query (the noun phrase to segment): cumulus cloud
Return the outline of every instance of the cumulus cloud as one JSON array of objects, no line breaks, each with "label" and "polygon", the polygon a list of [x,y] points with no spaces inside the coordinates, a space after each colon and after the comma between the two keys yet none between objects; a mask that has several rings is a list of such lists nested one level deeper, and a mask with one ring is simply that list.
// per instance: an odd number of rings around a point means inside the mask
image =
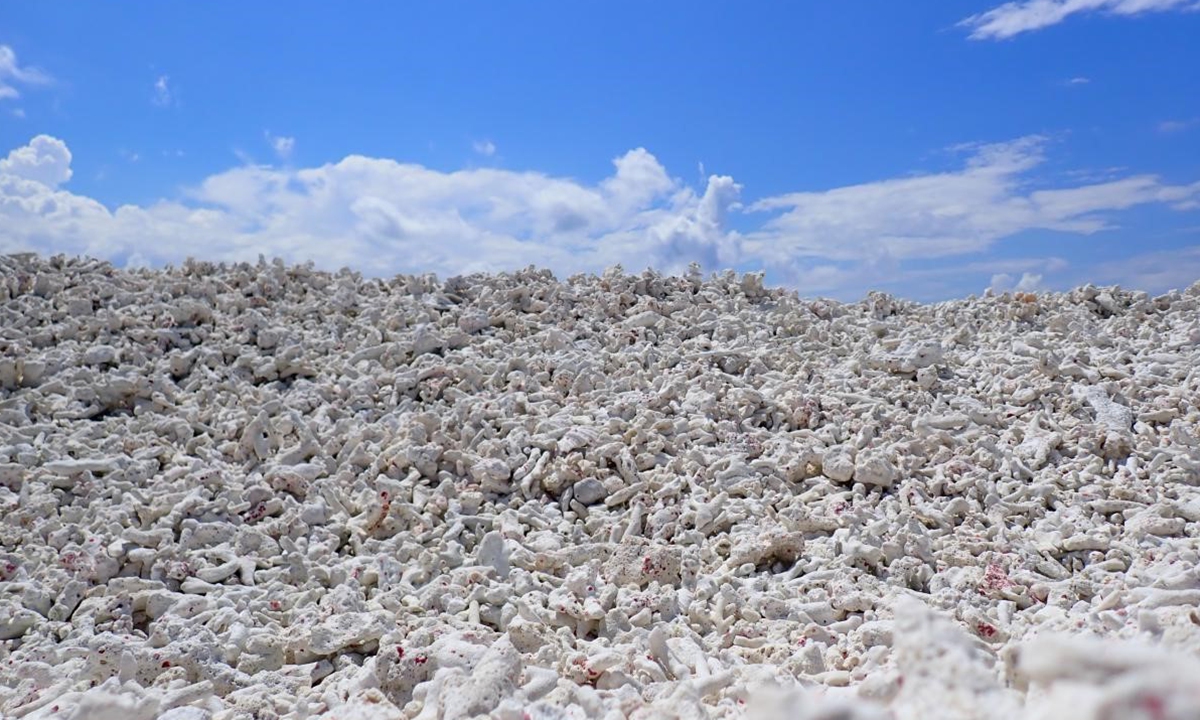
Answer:
[{"label": "cumulus cloud", "polygon": [[443,173],[417,165],[353,155],[326,165],[294,170],[246,164],[209,177],[177,199],[108,209],[93,199],[57,189],[69,175],[69,154],[61,141],[40,137],[10,154],[0,179],[0,252],[27,250],[88,254],[127,262],[131,257],[153,265],[178,262],[202,248],[205,257],[218,260],[253,260],[261,253],[294,261],[314,260],[322,267],[352,266],[373,274],[434,271],[444,276],[477,271],[515,269],[534,263],[560,272],[599,271],[619,262],[628,267],[685,267],[690,258],[676,257],[694,247],[709,249],[712,256],[735,259],[726,247],[733,235],[723,226],[738,189],[729,178],[714,176],[701,194],[670,178],[654,156],[640,147],[614,160],[614,173],[594,186],[538,173],[480,169]]},{"label": "cumulus cloud", "polygon": [[1154,12],[1162,12],[1174,10],[1197,10],[1200,6],[1195,0],[1023,0],[1018,2],[1008,2],[984,12],[969,17],[960,22],[960,26],[971,28],[970,38],[978,40],[994,39],[999,40],[1010,38],[1023,33],[1042,29],[1062,22],[1072,15],[1097,12],[1122,16],[1131,16]]},{"label": "cumulus cloud", "polygon": [[1025,272],[1014,284],[1012,275],[1005,273],[996,274],[992,276],[988,289],[995,293],[1000,293],[1012,291],[1017,292],[1036,292],[1045,289],[1042,275],[1037,273]]},{"label": "cumulus cloud", "polygon": [[602,186],[608,196],[622,208],[639,207],[672,190],[676,183],[668,176],[665,169],[652,154],[643,148],[638,148],[614,160],[615,174],[602,182]]},{"label": "cumulus cloud", "polygon": [[1031,292],[1043,289],[1043,276],[1040,274],[1028,273],[1024,273],[1013,290],[1020,291]]},{"label": "cumulus cloud", "polygon": [[0,99],[17,99],[21,95],[16,85],[42,85],[50,83],[52,79],[48,74],[36,68],[20,65],[15,51],[9,45],[0,45]]},{"label": "cumulus cloud", "polygon": [[1012,288],[1012,276],[1007,273],[999,273],[992,276],[987,289],[993,292],[1001,293]]},{"label": "cumulus cloud", "polygon": [[38,135],[31,140],[29,144],[11,151],[6,158],[0,161],[0,176],[6,175],[19,180],[33,181],[51,189],[70,179],[72,175],[70,165],[72,156],[65,143],[58,139],[47,135]]},{"label": "cumulus cloud", "polygon": [[680,274],[694,261],[710,272],[729,267],[767,270],[772,281],[793,285],[806,294],[860,295],[867,287],[893,288],[911,296],[913,287],[947,296],[969,292],[997,274],[1014,287],[1030,288],[1060,275],[1067,263],[1059,258],[1027,258],[1000,262],[987,255],[1001,240],[1032,229],[1086,235],[1114,227],[1116,212],[1145,203],[1181,209],[1200,203],[1200,183],[1171,186],[1150,175],[1134,175],[1057,188],[1030,189],[1047,144],[1040,137],[963,148],[960,168],[819,191],[782,194],[742,206],[742,186],[729,176],[709,175],[700,190],[672,177],[651,152],[639,147],[614,159],[612,172],[596,184],[542,174],[481,167],[445,173],[414,164],[354,155],[317,167],[289,168],[246,164],[209,176],[177,198],[113,209],[61,187],[70,177],[70,153],[63,141],[40,135],[0,161],[0,253],[27,250],[81,254],[154,265],[179,262],[201,249],[206,259],[236,261],[256,259],[260,253],[329,268],[350,266],[374,275],[431,271],[443,276],[515,269],[534,264],[565,274],[597,272],[618,263],[631,270],[651,267]]},{"label": "cumulus cloud", "polygon": [[476,153],[486,157],[490,157],[494,156],[497,148],[493,142],[489,140],[484,140],[482,141],[477,141],[473,143],[473,148]]}]

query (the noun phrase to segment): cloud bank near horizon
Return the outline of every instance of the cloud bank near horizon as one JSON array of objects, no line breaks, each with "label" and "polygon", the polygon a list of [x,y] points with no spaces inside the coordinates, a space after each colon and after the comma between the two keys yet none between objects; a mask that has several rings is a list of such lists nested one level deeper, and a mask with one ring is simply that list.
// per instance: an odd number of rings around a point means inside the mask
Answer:
[{"label": "cloud bank near horizon", "polygon": [[[1053,231],[1065,237],[1087,237],[1116,227],[1120,212],[1139,206],[1162,206],[1178,213],[1200,208],[1200,182],[1174,186],[1153,175],[1128,175],[1103,182],[1038,188],[1035,170],[1045,161],[1049,141],[1039,136],[959,148],[960,168],[884,179],[824,190],[784,193],[743,204],[743,187],[730,176],[710,175],[702,190],[674,178],[648,150],[638,147],[614,159],[610,176],[591,184],[537,172],[482,168],[444,172],[390,159],[352,155],[325,165],[298,168],[245,164],[211,175],[173,198],[113,208],[70,190],[72,154],[64,140],[41,134],[0,161],[0,253],[27,251],[89,255],[128,265],[160,266],[193,256],[214,261],[254,261],[261,254],[330,269],[347,266],[371,275],[434,272],[442,276],[510,270],[537,264],[562,275],[601,271],[618,263],[632,272],[648,267],[679,274],[696,261],[706,270],[766,270],[770,281],[795,287],[803,294],[857,297],[875,287],[910,296],[981,291],[987,286],[1029,288],[1086,278],[1086,268],[1074,268],[1055,253],[1015,259],[998,253],[1005,241],[1028,231]],[[1187,285],[1200,275],[1200,253],[1188,247],[1155,260],[1171,263],[1169,272],[1150,273],[1137,261],[1127,264],[1152,291]]]}]

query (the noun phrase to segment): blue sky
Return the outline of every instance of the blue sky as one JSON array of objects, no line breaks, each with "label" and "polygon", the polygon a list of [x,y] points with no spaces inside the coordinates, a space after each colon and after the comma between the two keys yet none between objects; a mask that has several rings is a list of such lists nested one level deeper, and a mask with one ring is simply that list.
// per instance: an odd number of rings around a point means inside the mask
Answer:
[{"label": "blue sky", "polygon": [[546,265],[562,277],[612,266],[680,273],[694,260],[707,269],[766,270],[768,281],[811,294],[854,299],[873,288],[928,301],[994,289],[1062,289],[1091,281],[1159,292],[1200,280],[1200,3],[1195,0],[1035,0],[1016,2],[715,3],[693,2],[340,3],[0,3],[0,252],[84,253],[127,265],[175,264],[190,256],[219,260],[256,260],[259,254],[378,275],[431,271],[441,275]]}]

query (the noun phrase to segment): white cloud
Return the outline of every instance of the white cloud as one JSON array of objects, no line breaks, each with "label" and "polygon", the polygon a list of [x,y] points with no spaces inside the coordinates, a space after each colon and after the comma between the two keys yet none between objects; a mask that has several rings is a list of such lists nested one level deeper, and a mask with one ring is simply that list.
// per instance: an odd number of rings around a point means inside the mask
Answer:
[{"label": "white cloud", "polygon": [[997,293],[1001,293],[1010,290],[1012,286],[1012,276],[1006,272],[992,275],[987,289]]},{"label": "white cloud", "polygon": [[272,135],[268,130],[265,135],[274,152],[280,159],[285,161],[290,158],[295,146],[295,137],[281,136]]},{"label": "white cloud", "polygon": [[985,256],[978,260],[962,262],[952,258],[949,262],[925,263],[912,267],[896,263],[859,266],[849,263],[821,266],[819,272],[806,271],[796,286],[809,294],[821,293],[846,300],[859,299],[866,288],[888,291],[913,300],[933,302],[978,292],[981,287],[990,287],[994,280],[1001,286],[1013,288],[1013,278],[1020,278],[1027,274],[1041,279],[1037,289],[1065,288],[1071,283],[1064,279],[1072,266],[1065,258],[1055,256],[1000,258]]},{"label": "white cloud", "polygon": [[1167,120],[1160,122],[1157,126],[1158,131],[1162,133],[1167,134],[1182,132],[1200,124],[1200,118],[1190,118],[1183,120]]},{"label": "white cloud", "polygon": [[1093,183],[1110,181],[1118,178],[1127,173],[1128,168],[1124,166],[1111,166],[1099,168],[1082,168],[1067,170],[1062,173],[1063,176],[1069,178],[1074,182],[1085,183]]},{"label": "white cloud", "polygon": [[42,85],[52,83],[52,78],[47,74],[39,69],[27,66],[23,68],[19,63],[15,52],[9,45],[0,45],[0,99],[17,99],[21,95],[15,84],[34,85]]},{"label": "white cloud", "polygon": [[72,156],[66,145],[59,139],[45,135],[38,135],[31,140],[29,144],[11,151],[5,159],[0,160],[0,176],[9,176],[17,180],[32,181],[52,189],[69,180],[72,175],[70,165]]},{"label": "white cloud", "polygon": [[[0,175],[0,253],[21,249],[86,254],[123,261],[135,255],[152,264],[178,262],[203,247],[205,256],[217,260],[253,260],[261,253],[297,261],[312,259],[323,267],[355,266],[372,273],[435,272],[445,276],[473,271],[515,269],[536,263],[559,272],[598,271],[619,262],[630,268],[650,266],[683,270],[692,257],[677,257],[693,248],[707,249],[714,257],[731,257],[723,218],[736,197],[737,187],[729,178],[713,177],[702,195],[671,179],[651,154],[639,148],[617,159],[612,176],[594,186],[532,172],[476,169],[447,173],[385,159],[349,156],[339,162],[311,168],[281,169],[249,164],[208,177],[179,200],[108,209],[90,198],[56,189],[55,183],[27,181],[28,172]],[[39,138],[10,157],[36,156],[46,141]],[[43,181],[65,180],[63,173],[42,175]]]},{"label": "white cloud", "polygon": [[1010,38],[1023,33],[1042,29],[1062,22],[1072,15],[1083,13],[1101,12],[1114,15],[1129,16],[1174,10],[1194,10],[1200,7],[1196,0],[1024,0],[1005,3],[985,12],[970,16],[958,24],[971,29],[970,37],[977,40],[992,39],[1000,40]]},{"label": "white cloud", "polygon": [[1054,256],[1035,257],[1000,259],[991,259],[970,263],[962,266],[946,269],[951,272],[981,272],[985,270],[990,270],[1011,273],[1021,273],[1022,275],[1036,271],[1040,273],[1057,273],[1069,267],[1070,263],[1063,258]]},{"label": "white cloud", "polygon": [[[664,258],[677,260],[669,268],[669,272],[680,272],[685,260],[698,262],[705,268],[716,269],[734,265],[742,260],[738,235],[725,231],[729,209],[741,208],[738,200],[742,187],[727,176],[710,176],[705,191],[694,211],[685,212],[650,228],[651,243],[661,248]],[[689,206],[693,196],[685,194]]]},{"label": "white cloud", "polygon": [[602,186],[615,201],[626,207],[635,207],[643,204],[670,191],[676,185],[654,156],[643,148],[637,148],[614,160],[616,173],[602,182]]},{"label": "white cloud", "polygon": [[1067,82],[1068,85],[1081,85],[1088,84],[1092,81],[1089,78],[1080,76],[1076,76],[1069,79]]},{"label": "white cloud", "polygon": [[153,104],[160,107],[165,107],[171,105],[174,99],[168,75],[160,75],[156,80],[153,87],[154,93],[152,100]]},{"label": "white cloud", "polygon": [[497,148],[493,142],[489,140],[485,140],[483,141],[475,141],[473,144],[473,149],[476,153],[486,157],[490,157],[494,156]]},{"label": "white cloud", "polygon": [[1043,283],[1043,275],[1030,272],[1024,272],[1014,285],[1012,275],[1005,273],[992,275],[988,288],[996,293],[1012,292],[1037,292],[1047,289]]},{"label": "white cloud", "polygon": [[1091,269],[1090,276],[1095,279],[1089,281],[1099,284],[1116,284],[1129,288],[1142,289],[1152,293],[1161,293],[1173,289],[1183,289],[1200,280],[1200,244],[1180,248],[1144,253],[1119,260],[1100,262]]},{"label": "white cloud", "polygon": [[512,270],[534,264],[565,274],[600,271],[618,262],[632,271],[651,266],[668,273],[683,272],[695,260],[708,271],[731,267],[768,270],[773,280],[796,286],[803,292],[858,296],[868,287],[890,287],[909,295],[968,293],[994,275],[1008,274],[1013,287],[1033,287],[1063,272],[1067,261],[1054,257],[995,260],[986,254],[1007,237],[1038,228],[1085,236],[1113,226],[1115,212],[1145,203],[1183,209],[1200,201],[1200,184],[1169,185],[1152,176],[1127,176],[1053,189],[1029,187],[1046,148],[1041,137],[963,148],[962,167],[933,174],[907,176],[816,192],[791,193],[759,200],[748,207],[758,227],[740,233],[730,229],[730,213],[742,213],[741,186],[728,176],[709,175],[702,192],[674,179],[650,152],[639,147],[615,159],[611,175],[593,185],[540,173],[484,168],[442,172],[417,165],[355,155],[319,167],[281,168],[248,163],[208,177],[176,199],[113,209],[59,187],[70,178],[70,151],[56,138],[40,136],[0,161],[0,252],[27,250],[93,255],[123,262],[135,257],[152,265],[176,263],[199,251],[212,260],[254,260],[261,253],[330,268],[350,266],[378,276],[404,272],[434,272],[444,276],[480,271]]},{"label": "white cloud", "polygon": [[878,181],[819,192],[792,193],[760,200],[750,206],[751,211],[780,212],[740,242],[744,256],[761,260],[787,278],[801,278],[824,261],[843,263],[848,272],[883,268],[886,275],[897,263],[985,252],[1002,239],[1029,230],[1049,230],[1086,235],[1113,227],[1109,213],[1142,204],[1164,203],[1181,210],[1200,199],[1200,182],[1183,186],[1165,185],[1156,176],[1138,175],[1105,182],[1055,189],[1028,191],[1029,173],[1043,161],[1045,140],[1035,136],[1007,143],[975,146],[961,170]]}]

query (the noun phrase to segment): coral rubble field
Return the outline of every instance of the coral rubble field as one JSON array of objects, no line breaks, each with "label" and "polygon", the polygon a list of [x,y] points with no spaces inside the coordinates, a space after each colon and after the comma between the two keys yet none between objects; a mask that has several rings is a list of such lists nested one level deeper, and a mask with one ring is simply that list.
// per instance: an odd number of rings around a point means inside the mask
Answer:
[{"label": "coral rubble field", "polygon": [[377,279],[268,262],[123,271],[97,260],[24,256],[0,257],[0,717],[119,720],[577,718],[974,718],[1200,718],[1200,283],[1157,297],[1112,287],[973,298],[921,305],[874,292],[849,305],[763,286],[762,275],[609,273],[558,279],[534,268],[507,274]]}]

